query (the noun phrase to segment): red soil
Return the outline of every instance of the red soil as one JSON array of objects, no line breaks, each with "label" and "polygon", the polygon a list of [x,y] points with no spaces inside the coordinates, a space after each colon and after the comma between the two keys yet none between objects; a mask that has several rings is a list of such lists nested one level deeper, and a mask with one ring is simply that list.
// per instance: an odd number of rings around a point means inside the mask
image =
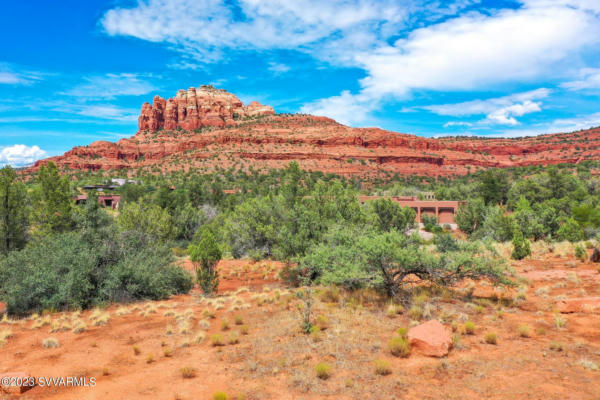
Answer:
[{"label": "red soil", "polygon": [[[476,326],[474,335],[463,334],[447,357],[442,359],[428,357],[415,352],[407,359],[392,357],[386,347],[398,327],[410,325],[407,313],[390,318],[376,296],[367,292],[354,295],[343,294],[339,302],[331,303],[319,295],[314,308],[315,314],[328,318],[317,338],[300,333],[297,297],[275,279],[282,264],[271,262],[252,263],[244,260],[227,260],[220,264],[222,292],[212,305],[199,297],[197,292],[163,301],[128,305],[129,314],[119,315],[119,304],[107,307],[110,319],[105,326],[91,326],[92,311],[84,312],[78,317],[88,325],[88,331],[77,334],[70,331],[50,332],[50,326],[34,327],[35,321],[27,320],[0,324],[0,332],[10,328],[13,334],[0,349],[0,374],[12,371],[27,371],[33,376],[83,376],[96,378],[97,386],[85,388],[58,388],[36,387],[19,397],[35,399],[211,399],[214,392],[223,391],[230,395],[243,394],[245,399],[483,399],[597,399],[600,392],[600,372],[583,367],[600,364],[600,310],[586,310],[571,314],[556,314],[556,304],[563,299],[600,296],[600,275],[595,265],[558,258],[545,258],[514,263],[519,275],[528,277],[525,299],[516,295],[521,289],[512,291],[517,306],[503,306],[501,301],[474,298],[472,304],[456,298],[430,296],[422,307],[435,318],[456,321],[459,333],[465,320],[472,320]],[[234,322],[234,315],[240,315],[249,329],[248,335],[241,335],[239,344],[212,347],[208,337],[218,332],[225,337],[240,328]],[[387,359],[391,364],[392,375],[378,377],[373,370],[374,359]],[[314,367],[319,362],[330,363],[333,373],[329,380],[320,380],[315,376]],[[190,333],[178,333],[176,316],[168,313],[188,314]],[[199,324],[205,310],[213,310],[215,317],[206,331]],[[44,349],[41,341],[49,337],[58,339],[61,347]],[[498,333],[498,345],[486,344],[483,339],[487,332]],[[195,367],[196,376],[189,379],[182,378],[181,367]],[[69,313],[48,314],[52,321],[72,319]],[[197,332],[206,332],[207,339],[196,345],[192,340]],[[529,338],[519,335],[520,325],[530,326]],[[224,319],[231,323],[228,332],[220,330]],[[242,286],[251,287],[250,291],[233,292]],[[170,357],[164,355],[164,348],[174,349]],[[556,326],[557,317],[565,320],[564,326]],[[147,363],[149,353],[154,355],[154,361]],[[134,354],[133,346],[139,347],[140,355]],[[168,326],[175,328],[173,334],[166,331]]]}]

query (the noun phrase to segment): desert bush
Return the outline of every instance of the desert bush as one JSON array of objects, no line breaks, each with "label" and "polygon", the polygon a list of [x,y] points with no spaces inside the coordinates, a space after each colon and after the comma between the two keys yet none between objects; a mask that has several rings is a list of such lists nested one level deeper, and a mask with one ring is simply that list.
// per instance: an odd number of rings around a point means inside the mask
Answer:
[{"label": "desert bush", "polygon": [[242,316],[238,315],[237,314],[234,318],[234,321],[236,325],[243,325],[243,320]]},{"label": "desert bush", "polygon": [[383,376],[388,375],[392,373],[391,364],[388,360],[380,359],[379,360],[375,360],[374,364],[375,372],[377,375],[381,375]]},{"label": "desert bush", "polygon": [[475,324],[471,321],[466,321],[464,325],[464,331],[466,334],[473,335],[475,331]]},{"label": "desert bush", "polygon": [[222,335],[218,334],[214,334],[210,336],[210,341],[212,346],[216,347],[220,346],[224,346],[224,339]]},{"label": "desert bush", "polygon": [[531,250],[529,241],[523,237],[523,234],[520,229],[515,229],[513,239],[512,241],[513,249],[511,254],[511,258],[518,260],[520,260],[526,257],[531,255]]},{"label": "desert bush", "polygon": [[520,337],[527,338],[531,337],[531,327],[527,325],[519,325],[518,330],[519,335]]},{"label": "desert bush", "polygon": [[398,336],[391,339],[388,345],[389,350],[391,354],[397,357],[401,357],[405,358],[409,356],[411,351],[411,347],[409,342],[407,338],[402,336]]},{"label": "desert bush", "polygon": [[43,340],[42,345],[45,348],[56,348],[60,346],[60,345],[59,341],[55,338],[47,338]]},{"label": "desert bush", "polygon": [[171,265],[172,255],[167,247],[140,243],[137,237],[113,232],[115,236],[80,235],[75,233],[68,233],[47,236],[32,243],[23,250],[11,253],[0,261],[0,281],[0,297],[5,299],[10,313],[23,314],[30,311],[47,309],[54,310],[85,308],[107,301],[127,301],[146,298],[158,300],[175,294],[188,292],[192,286],[191,275],[181,268]]},{"label": "desert bush", "polygon": [[222,392],[215,392],[213,395],[213,400],[228,400],[228,397],[226,393]]},{"label": "desert bush", "polygon": [[550,350],[561,352],[565,350],[565,346],[564,343],[558,342],[551,342],[549,346]]},{"label": "desert bush", "polygon": [[587,258],[587,253],[585,249],[582,245],[576,245],[575,247],[574,254],[576,258],[582,261],[585,261]]},{"label": "desert bush", "polygon": [[484,336],[484,340],[486,343],[496,345],[497,343],[497,334],[493,332],[489,332]]},{"label": "desert bush", "polygon": [[319,379],[326,380],[330,378],[332,373],[332,369],[330,365],[326,363],[318,363],[315,367],[316,374]]},{"label": "desert bush", "polygon": [[132,348],[134,355],[138,355],[141,354],[141,350],[139,346],[138,345],[134,345],[133,347],[132,345]]},{"label": "desert bush", "polygon": [[196,369],[192,367],[187,366],[181,368],[180,371],[181,376],[185,379],[190,379],[196,377],[197,373],[197,371]]},{"label": "desert bush", "polygon": [[191,261],[195,263],[198,282],[205,294],[211,294],[217,292],[219,281],[218,271],[216,270],[216,266],[222,256],[222,252],[217,243],[213,235],[209,230],[203,231],[197,244],[191,244],[188,248]]}]

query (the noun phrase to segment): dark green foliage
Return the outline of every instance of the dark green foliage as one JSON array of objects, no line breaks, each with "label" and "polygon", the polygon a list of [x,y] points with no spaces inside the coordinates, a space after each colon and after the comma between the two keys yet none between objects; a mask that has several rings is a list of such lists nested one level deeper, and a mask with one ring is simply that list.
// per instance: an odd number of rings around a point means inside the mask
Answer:
[{"label": "dark green foliage", "polygon": [[309,271],[313,280],[319,283],[340,285],[352,289],[367,287],[376,288],[392,297],[405,293],[403,278],[413,273],[423,280],[439,284],[449,284],[457,280],[467,277],[475,279],[486,277],[496,281],[505,282],[503,262],[494,254],[480,245],[473,243],[460,244],[455,250],[436,255],[424,249],[419,238],[405,235],[396,231],[382,233],[338,227],[325,236],[323,242],[313,247],[300,261],[299,270]]},{"label": "dark green foliage", "polygon": [[73,232],[47,236],[31,244],[22,251],[12,253],[0,262],[0,297],[7,302],[10,313],[23,314],[30,311],[76,309],[90,307],[99,303],[115,301],[127,301],[139,299],[163,299],[173,294],[184,293],[192,288],[192,280],[190,274],[178,267],[171,265],[172,254],[169,248],[152,243],[146,238],[123,235],[113,232],[116,236],[98,234],[97,238],[91,233],[86,237]]},{"label": "dark green foliage", "polygon": [[433,242],[437,248],[438,252],[442,253],[454,251],[458,251],[460,249],[459,245],[458,240],[453,237],[450,233],[439,233],[434,236]]},{"label": "dark green foliage", "polygon": [[222,257],[222,253],[213,235],[210,231],[206,230],[200,234],[200,240],[196,243],[192,244],[188,247],[188,251],[191,261],[196,264],[197,277],[198,283],[206,294],[216,293],[218,288],[219,281],[218,272],[216,269],[216,265]]},{"label": "dark green foliage", "polygon": [[531,255],[530,244],[528,240],[524,238],[522,233],[520,229],[515,229],[514,236],[512,241],[513,249],[511,254],[511,258],[518,260],[520,260],[526,257]]},{"label": "dark green foliage", "polygon": [[574,218],[570,218],[563,222],[563,223],[556,233],[558,240],[566,240],[571,242],[575,242],[583,240],[585,239],[583,228],[578,224]]},{"label": "dark green foliage", "polygon": [[403,208],[397,203],[387,198],[385,199],[378,199],[370,202],[375,217],[376,225],[381,231],[390,231],[391,229],[395,229],[399,231],[404,231],[414,226],[414,221],[417,213],[410,207]]},{"label": "dark green foliage", "polygon": [[29,202],[26,194],[24,185],[18,181],[15,171],[9,166],[0,169],[0,254],[6,254],[10,251],[20,249],[24,247],[29,237]]},{"label": "dark green foliage", "polygon": [[67,231],[73,227],[73,194],[67,177],[59,175],[57,167],[52,161],[46,165],[42,165],[39,171],[38,180],[39,184],[34,191],[33,198],[35,204],[34,211],[34,218],[42,233],[50,233],[63,232]]},{"label": "dark green foliage", "polygon": [[486,205],[493,204],[504,204],[507,199],[507,195],[510,187],[509,176],[505,170],[499,169],[492,169],[484,171],[480,178],[480,193]]},{"label": "dark green foliage", "polygon": [[574,253],[575,257],[580,260],[584,262],[587,258],[587,253],[584,247],[580,245],[577,245],[575,248]]},{"label": "dark green foliage", "polygon": [[483,222],[486,208],[483,199],[475,198],[464,204],[460,205],[456,215],[456,221],[459,228],[467,234],[471,234],[479,228]]}]

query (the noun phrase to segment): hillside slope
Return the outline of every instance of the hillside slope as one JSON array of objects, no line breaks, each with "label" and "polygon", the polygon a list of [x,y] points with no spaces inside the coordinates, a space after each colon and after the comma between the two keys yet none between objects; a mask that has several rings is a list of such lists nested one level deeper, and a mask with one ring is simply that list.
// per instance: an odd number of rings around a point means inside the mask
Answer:
[{"label": "hillside slope", "polygon": [[51,160],[64,169],[97,170],[124,169],[145,169],[157,171],[191,170],[210,171],[218,167],[254,168],[259,169],[282,167],[295,160],[302,168],[351,176],[371,176],[385,174],[440,176],[462,175],[482,168],[567,163],[577,163],[583,160],[600,159],[600,128],[565,134],[556,134],[514,139],[487,139],[468,137],[431,139],[374,128],[353,128],[342,125],[329,118],[306,115],[289,115],[275,114],[273,108],[253,102],[246,106],[233,94],[207,85],[196,89],[180,90],[175,97],[167,100],[155,96],[152,105],[144,103],[139,120],[139,131],[133,136],[115,143],[102,141],[74,148],[63,155],[39,161],[30,170],[36,170],[41,164]]}]

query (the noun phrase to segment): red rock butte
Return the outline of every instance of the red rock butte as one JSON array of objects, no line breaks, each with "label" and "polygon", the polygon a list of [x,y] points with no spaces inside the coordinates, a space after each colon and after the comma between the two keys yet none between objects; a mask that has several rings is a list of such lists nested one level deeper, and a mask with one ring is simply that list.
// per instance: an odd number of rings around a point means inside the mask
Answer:
[{"label": "red rock butte", "polygon": [[175,97],[166,100],[158,96],[154,97],[153,104],[144,103],[138,122],[138,132],[130,138],[112,142],[102,141],[74,148],[63,155],[39,161],[27,171],[34,172],[45,162],[54,161],[62,170],[110,170],[114,169],[145,170],[152,172],[189,171],[209,172],[219,168],[253,169],[262,170],[285,167],[292,161],[297,161],[303,169],[350,176],[365,177],[400,175],[439,176],[458,176],[486,168],[573,163],[600,159],[600,127],[576,132],[510,139],[465,137],[427,138],[373,128],[354,128],[342,125],[329,118],[307,115],[276,114],[272,107],[255,102],[246,105],[236,96],[224,90],[208,86],[179,91]]},{"label": "red rock butte", "polygon": [[139,131],[156,131],[161,129],[172,130],[179,128],[186,130],[193,130],[208,126],[221,127],[235,124],[237,120],[244,118],[276,114],[271,106],[264,106],[257,102],[251,102],[248,106],[244,106],[241,100],[236,96],[222,89],[217,89],[209,85],[204,85],[198,88],[191,87],[187,90],[179,90],[174,98],[166,100],[156,95],[151,106],[148,102],[143,104],[138,123]]}]

